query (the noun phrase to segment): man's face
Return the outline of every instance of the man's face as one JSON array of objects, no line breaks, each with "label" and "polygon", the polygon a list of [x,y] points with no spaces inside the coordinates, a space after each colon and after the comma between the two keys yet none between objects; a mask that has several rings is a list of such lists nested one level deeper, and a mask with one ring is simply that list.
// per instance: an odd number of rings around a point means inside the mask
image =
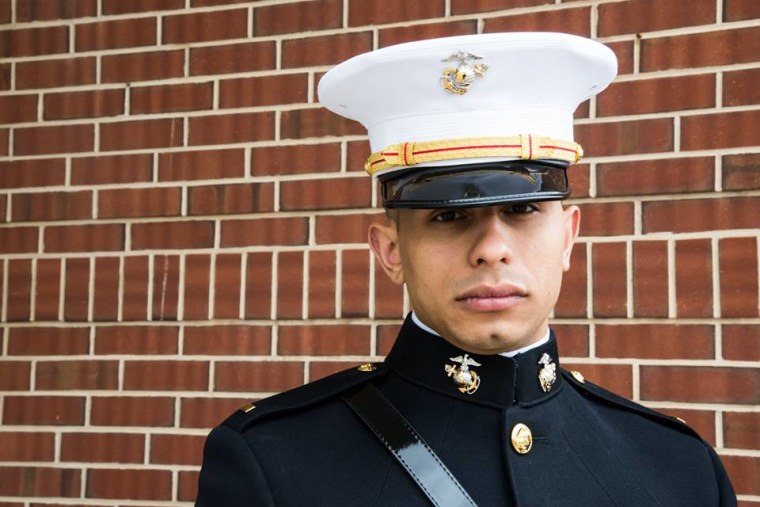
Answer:
[{"label": "man's face", "polygon": [[563,273],[569,266],[570,252],[578,231],[579,211],[575,206],[564,209],[559,201],[460,209],[399,210],[397,223],[384,226],[374,225],[370,228],[370,244],[389,277],[397,283],[406,283],[412,306],[420,319],[454,345],[473,353],[490,354],[513,350],[530,344],[547,334],[548,317],[558,298]]}]

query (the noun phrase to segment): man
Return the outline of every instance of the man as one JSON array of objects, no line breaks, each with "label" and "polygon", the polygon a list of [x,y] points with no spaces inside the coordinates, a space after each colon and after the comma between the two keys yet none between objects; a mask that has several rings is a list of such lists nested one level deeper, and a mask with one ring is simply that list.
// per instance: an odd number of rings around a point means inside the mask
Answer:
[{"label": "man", "polygon": [[356,57],[331,70],[320,83],[320,101],[332,110],[366,125],[373,151],[366,169],[379,179],[389,222],[369,227],[369,244],[390,280],[406,286],[413,310],[385,362],[360,366],[258,403],[233,415],[209,435],[199,482],[198,506],[288,505],[663,505],[736,505],[733,489],[715,452],[683,423],[634,404],[585,381],[579,373],[560,370],[555,338],[548,324],[579,228],[580,209],[560,203],[570,194],[566,170],[582,153],[572,136],[572,114],[578,104],[605,88],[616,74],[616,59],[610,50],[596,42],[564,34],[515,33],[457,37],[399,45]]}]

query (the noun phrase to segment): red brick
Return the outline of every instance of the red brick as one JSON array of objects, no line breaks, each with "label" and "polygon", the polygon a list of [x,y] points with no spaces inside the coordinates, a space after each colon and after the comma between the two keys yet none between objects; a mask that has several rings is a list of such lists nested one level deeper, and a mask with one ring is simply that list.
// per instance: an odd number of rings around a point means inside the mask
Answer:
[{"label": "red brick", "polygon": [[98,198],[98,218],[129,217],[170,216],[180,215],[181,188],[177,187],[157,187],[155,188],[123,189],[114,189],[100,190]]},{"label": "red brick", "polygon": [[202,145],[226,143],[245,143],[249,142],[274,139],[274,114],[270,112],[261,112],[257,113],[250,113],[192,117],[189,122],[189,145]]},{"label": "red brick", "polygon": [[748,237],[744,238],[724,238],[719,240],[719,262],[721,305],[721,317],[755,317],[760,316],[760,302],[758,298],[758,260],[757,241],[756,237]]},{"label": "red brick", "polygon": [[667,317],[669,305],[668,298],[668,262],[667,243],[663,241],[638,241],[633,243],[633,297],[634,315],[638,317]]},{"label": "red brick", "polygon": [[599,196],[640,195],[692,192],[712,191],[714,184],[714,159],[710,157],[664,159],[629,162],[605,163],[597,165],[597,192]]},{"label": "red brick", "polygon": [[374,25],[401,22],[408,22],[414,20],[443,17],[445,12],[444,0],[429,0],[425,2],[407,2],[403,0],[387,0],[383,2],[366,2],[362,0],[348,0],[348,26]]},{"label": "red brick", "polygon": [[271,337],[271,330],[270,326],[248,325],[216,325],[212,326],[189,326],[184,328],[184,341],[183,354],[188,355],[266,355],[270,353]]},{"label": "red brick", "polygon": [[7,266],[7,288],[6,311],[7,321],[25,321],[30,319],[30,309],[32,290],[32,264],[30,260],[22,259],[17,260],[9,259]]},{"label": "red brick", "polygon": [[205,215],[250,213],[274,211],[274,184],[270,182],[264,183],[253,183],[191,187],[188,194],[188,214],[193,215]]},{"label": "red brick", "polygon": [[132,249],[136,250],[153,249],[178,249],[209,248],[213,246],[214,239],[214,223],[209,221],[177,221],[175,222],[164,222],[136,223],[131,226]]},{"label": "red brick", "polygon": [[35,311],[34,320],[38,321],[51,320],[59,320],[59,311],[61,299],[61,281],[62,263],[61,259],[37,259],[36,268],[36,285],[34,293],[35,307]]},{"label": "red brick", "polygon": [[122,396],[107,397],[95,396],[92,399],[92,404],[90,413],[91,425],[96,426],[164,427],[173,426],[174,422],[174,397],[158,397],[154,396],[146,397]]},{"label": "red brick", "polygon": [[191,47],[190,52],[189,63],[191,75],[206,75],[244,72],[274,69],[276,64],[275,59],[275,41],[264,41],[228,45],[201,47]]},{"label": "red brick", "polygon": [[245,319],[261,318],[266,319],[270,317],[271,311],[271,307],[273,256],[272,252],[250,252],[247,257],[246,270],[245,293],[244,299],[245,303]]},{"label": "red brick", "polygon": [[628,2],[599,5],[599,14],[598,35],[602,37],[624,34],[636,34],[682,27],[713,24],[716,16],[715,3],[711,0],[698,0],[691,2],[687,9],[675,3],[661,2],[654,0],[634,0]]},{"label": "red brick", "polygon": [[119,281],[120,262],[119,258],[111,257],[102,257],[100,258],[95,258],[95,268],[93,292],[93,320],[98,321],[113,321],[117,319],[118,315]]},{"label": "red brick", "polygon": [[89,350],[89,328],[85,327],[23,327],[9,329],[8,348],[8,355],[43,355],[47,356],[54,355],[86,355]]},{"label": "red brick", "polygon": [[162,44],[184,44],[194,42],[210,41],[228,39],[243,38],[247,37],[248,25],[248,9],[232,9],[231,10],[204,12],[165,16],[163,19]]},{"label": "red brick", "polygon": [[218,425],[228,416],[244,404],[244,400],[240,398],[222,398],[218,397],[208,398],[194,398],[183,398],[181,401],[181,413],[180,426],[183,428],[198,428],[207,429]]},{"label": "red brick", "polygon": [[108,389],[113,390],[118,388],[118,362],[111,361],[80,360],[82,361],[41,361],[36,364],[35,388],[42,390],[91,390]]},{"label": "red brick", "polygon": [[321,215],[316,218],[315,232],[316,242],[318,244],[357,243],[366,244],[369,225],[374,222],[383,223],[384,219],[382,213],[366,213],[368,214],[328,215]]},{"label": "red brick", "polygon": [[179,118],[169,118],[151,120],[104,123],[100,125],[100,149],[106,151],[169,147],[181,146],[183,142],[183,121]]},{"label": "red brick", "polygon": [[[178,475],[178,484],[177,488],[178,490],[177,497],[179,501],[188,502],[192,502],[196,500],[199,480],[199,471],[190,470],[192,471],[180,471]],[[744,505],[740,504],[739,507],[749,507]]]},{"label": "red brick", "polygon": [[278,354],[285,355],[358,355],[369,354],[370,334],[370,326],[342,325],[306,325],[304,326],[283,326],[279,327],[278,348]]},{"label": "red brick", "polygon": [[647,233],[668,231],[677,232],[687,232],[734,229],[755,229],[760,228],[760,201],[755,197],[724,197],[715,199],[697,199],[660,201],[646,202],[642,204],[643,231]]},{"label": "red brick", "polygon": [[564,325],[560,324],[552,324],[551,328],[557,338],[559,350],[564,358],[577,357],[589,357],[590,353],[589,336],[589,325],[584,325],[568,324]]},{"label": "red brick", "polygon": [[153,297],[152,320],[161,321],[173,321],[178,319],[179,288],[180,280],[180,256],[163,254],[153,256]]},{"label": "red brick", "polygon": [[735,64],[755,61],[760,48],[760,27],[750,27],[748,28],[736,28],[727,30],[648,39],[642,39],[640,49],[641,72],[647,72],[670,69],[691,68],[710,66]]},{"label": "red brick", "polygon": [[308,316],[311,318],[327,318],[335,316],[336,267],[335,252],[331,251],[309,251],[308,294]]},{"label": "red brick", "polygon": [[677,313],[679,317],[709,317],[713,314],[711,245],[709,240],[685,240],[676,242],[676,297]]},{"label": "red brick", "polygon": [[743,190],[760,189],[760,154],[742,154],[738,155],[727,155],[722,158],[722,185],[724,190]]},{"label": "red brick", "polygon": [[57,93],[49,93],[44,96],[43,115],[45,120],[101,117],[116,116],[124,113],[124,91],[120,89],[109,89],[92,91]]},{"label": "red brick", "polygon": [[221,225],[221,247],[250,246],[301,245],[306,244],[308,239],[308,218],[264,218],[262,219],[240,220],[231,220],[223,221]]},{"label": "red brick", "polygon": [[130,114],[162,113],[167,112],[204,110],[213,108],[213,90],[212,83],[189,83],[184,84],[160,86],[140,87],[132,88],[130,94]]},{"label": "red brick", "polygon": [[65,125],[41,127],[17,128],[14,133],[14,155],[37,155],[57,153],[65,153],[91,151],[94,149],[94,126],[85,124],[79,125]]},{"label": "red brick", "polygon": [[3,424],[8,425],[83,425],[85,413],[85,398],[74,396],[6,396],[4,397],[3,414]]},{"label": "red brick", "polygon": [[[9,24],[12,20],[12,0],[0,0],[0,24]],[[22,507],[20,506],[12,505],[8,507]]]},{"label": "red brick", "polygon": [[341,151],[339,143],[331,143],[327,144],[315,144],[279,146],[252,148],[251,153],[251,172],[253,176],[268,175],[339,172],[340,168]]},{"label": "red brick", "polygon": [[591,11],[589,7],[579,8],[556,9],[495,18],[489,18],[485,20],[484,32],[540,31],[559,32],[564,32],[589,37],[591,33],[590,23]]},{"label": "red brick", "polygon": [[136,154],[134,155],[126,155],[83,157],[72,158],[71,179],[72,185],[85,185],[142,182],[149,182],[152,178],[152,154]]},{"label": "red brick", "polygon": [[618,75],[632,74],[634,69],[634,45],[632,41],[623,40],[623,41],[605,43],[616,54],[618,62]]},{"label": "red brick", "polygon": [[713,327],[709,325],[677,325],[644,324],[640,325],[596,325],[596,356],[607,358],[673,359],[713,359],[715,354],[714,347]]},{"label": "red brick", "polygon": [[239,254],[217,254],[215,261],[214,300],[213,318],[220,319],[228,318],[233,319],[238,318],[240,312],[241,290],[241,260],[242,256]]},{"label": "red brick", "polygon": [[104,15],[124,14],[140,12],[149,12],[153,11],[181,9],[185,7],[185,0],[119,0],[103,0],[102,10]]},{"label": "red brick", "polygon": [[580,205],[581,211],[580,234],[585,237],[592,236],[614,236],[619,235],[632,234],[634,230],[634,208],[632,203],[626,202],[618,203],[593,203]]},{"label": "red brick", "polygon": [[593,313],[595,317],[625,317],[627,313],[627,296],[626,243],[595,243],[592,249],[593,295]]},{"label": "red brick", "polygon": [[[686,76],[628,81],[614,83],[597,98],[597,111],[599,116],[611,116],[640,114],[715,107],[715,74],[703,74]],[[683,91],[689,89],[689,94]]]},{"label": "red brick", "polygon": [[746,111],[733,113],[711,114],[683,117],[681,125],[682,150],[694,150],[728,148],[746,146],[754,146],[758,139],[750,132],[760,120],[760,111]]},{"label": "red brick", "polygon": [[[16,361],[2,360],[0,371],[0,388],[4,391],[28,391],[31,385],[30,381],[31,375],[31,363],[28,361]],[[8,423],[7,419],[2,422]]]},{"label": "red brick", "polygon": [[96,59],[92,57],[83,57],[79,58],[70,58],[25,62],[16,62],[15,84],[17,89],[25,89],[44,88],[93,84],[96,82]]},{"label": "red brick", "polygon": [[241,149],[227,149],[223,150],[202,150],[159,153],[159,159],[158,180],[163,181],[178,181],[202,179],[214,179],[244,176],[244,160],[245,152]]},{"label": "red brick", "polygon": [[[741,456],[725,455],[720,457],[727,471],[733,486],[737,494],[760,495],[760,482],[756,480],[760,473],[760,458],[749,456]],[[757,507],[753,503],[741,501],[738,503],[742,507]]]},{"label": "red brick", "polygon": [[69,321],[84,321],[88,319],[88,315],[90,272],[90,258],[72,258],[65,261],[66,277],[64,299],[64,320]]},{"label": "red brick", "polygon": [[341,278],[342,282],[341,305],[341,316],[346,317],[369,317],[369,284],[370,268],[369,257],[372,253],[366,250],[343,250]]},{"label": "red brick", "polygon": [[113,462],[118,463],[142,463],[144,459],[145,435],[134,433],[63,433],[61,441],[61,460],[68,462],[101,463]]},{"label": "red brick", "polygon": [[570,270],[564,273],[562,283],[560,295],[558,300],[555,306],[554,311],[556,317],[587,317],[587,286],[588,280],[586,243],[577,243],[573,249],[570,260],[571,267]]},{"label": "red brick", "polygon": [[87,498],[98,498],[121,499],[128,498],[136,500],[172,500],[172,472],[167,470],[105,469],[87,469],[87,489],[85,494]]},{"label": "red brick", "polygon": [[681,402],[700,403],[755,404],[760,396],[760,370],[752,368],[709,367],[671,366],[642,366],[640,371],[641,385],[641,396],[642,400],[660,401],[664,400]]},{"label": "red brick", "polygon": [[723,325],[722,344],[723,357],[729,360],[752,361],[760,361],[760,327],[755,324],[749,324],[745,325],[737,324],[735,325]]},{"label": "red brick", "polygon": [[400,325],[395,324],[391,325],[379,325],[377,328],[377,337],[376,354],[384,356],[389,353],[397,338],[400,330]]},{"label": "red brick", "polygon": [[209,301],[211,257],[208,255],[188,255],[185,259],[185,277],[184,295],[183,299],[184,303],[184,313],[183,318],[186,320],[205,320],[209,318]]},{"label": "red brick", "polygon": [[726,0],[723,5],[724,11],[723,10],[724,21],[736,21],[750,19],[760,18],[760,6],[753,0]]},{"label": "red brick", "polygon": [[380,266],[376,262],[374,275],[375,279],[375,298],[374,309],[376,318],[381,318],[402,319],[404,316],[403,303],[403,297],[404,293],[403,286],[395,284],[385,275]]},{"label": "red brick", "polygon": [[587,124],[576,125],[574,131],[576,141],[582,145],[587,156],[636,155],[646,153],[667,152],[672,150],[674,145],[673,120],[666,118],[644,120]]},{"label": "red brick", "polygon": [[723,413],[724,441],[724,446],[730,448],[756,449],[760,447],[760,434],[757,430],[760,425],[760,413],[730,412]]},{"label": "red brick", "polygon": [[657,411],[662,412],[670,416],[679,418],[686,423],[689,427],[698,432],[701,437],[712,446],[716,446],[715,429],[715,412],[706,410],[690,410],[679,408],[657,408]]},{"label": "red brick", "polygon": [[277,265],[277,306],[276,310],[278,318],[301,318],[302,314],[303,298],[304,268],[304,252],[292,251],[290,252],[280,252]]},{"label": "red brick", "polygon": [[633,392],[633,382],[632,369],[631,365],[617,364],[582,363],[584,364],[563,363],[563,368],[570,370],[577,370],[585,377],[586,381],[601,386],[618,394],[626,398],[632,398]]},{"label": "red brick", "polygon": [[178,344],[179,328],[175,326],[136,326],[104,326],[96,328],[94,353],[98,355],[118,354],[122,355],[155,355],[178,354]]},{"label": "red brick", "polygon": [[287,68],[317,66],[336,64],[358,54],[370,51],[372,47],[372,32],[360,32],[356,33],[343,33],[335,35],[311,37],[302,37],[282,41],[282,67]]},{"label": "red brick", "polygon": [[64,26],[50,26],[38,28],[28,28],[0,31],[0,58],[31,56],[64,53],[68,50],[68,28]]},{"label": "red brick", "polygon": [[[342,8],[343,0],[324,0],[320,2],[302,2],[287,4],[262,6],[254,9],[254,36],[285,34],[328,29],[341,28],[343,15]],[[348,12],[352,12],[350,6]]]},{"label": "red brick", "polygon": [[28,122],[33,122],[37,120],[37,108],[38,96],[33,94],[26,94],[24,95],[8,95],[0,96],[0,123],[5,124]]},{"label": "red brick", "polygon": [[17,0],[16,7],[16,19],[23,22],[34,21],[46,21],[92,17],[97,15],[97,0],[55,0],[43,2],[36,0]]},{"label": "red brick", "polygon": [[364,177],[344,178],[309,180],[283,181],[280,186],[280,206],[282,210],[344,209],[349,208],[362,208],[371,206],[371,179]]},{"label": "red brick", "polygon": [[[400,26],[382,29],[379,32],[379,47],[384,47],[402,43],[420,40],[462,35],[468,35],[477,33],[477,22],[474,20],[463,20],[454,22],[435,23],[407,26]],[[408,3],[407,5],[413,6],[420,5],[429,5],[427,4],[416,4]],[[380,6],[385,4],[371,4]]]},{"label": "red brick", "polygon": [[145,256],[139,257],[125,257],[123,261],[122,314],[123,320],[146,320],[148,311],[147,305],[149,272],[149,257]]},{"label": "red brick", "polygon": [[346,143],[347,147],[346,168],[349,171],[354,171],[361,172],[366,174],[364,167],[366,161],[371,152],[370,146],[368,140],[362,140],[358,141],[350,141]]},{"label": "red brick", "polygon": [[263,106],[282,104],[303,103],[307,101],[308,85],[308,76],[304,74],[277,74],[279,75],[225,80],[220,81],[220,95],[219,104],[220,108],[233,108]]},{"label": "red brick", "polygon": [[101,74],[101,79],[103,83],[146,81],[184,76],[184,50],[171,50],[173,51],[150,52],[112,55],[102,55]]},{"label": "red brick", "polygon": [[760,77],[760,69],[749,69],[723,73],[723,106],[732,106],[751,105],[760,103],[760,92],[755,85]]},{"label": "red brick", "polygon": [[205,440],[205,436],[199,435],[173,435],[161,434],[150,436],[150,463],[172,465],[193,465],[200,466],[203,454],[203,447]]},{"label": "red brick", "polygon": [[[506,9],[503,0],[451,0],[451,14],[463,14],[501,10]],[[509,5],[510,8],[535,6],[553,3],[553,0],[513,0]]]},{"label": "red brick", "polygon": [[11,63],[0,63],[0,90],[10,90],[11,88],[12,75],[11,74]]},{"label": "red brick", "polygon": [[277,392],[297,387],[303,384],[304,366],[303,362],[289,361],[268,362],[218,362],[215,369],[214,390],[229,392]]},{"label": "red brick", "polygon": [[208,387],[209,363],[205,361],[125,361],[124,366],[124,390],[187,390],[206,391]]},{"label": "red brick", "polygon": [[290,110],[281,112],[281,123],[280,127],[281,137],[287,139],[297,139],[313,137],[360,135],[367,133],[363,127],[357,122],[344,118],[325,109],[314,109]]},{"label": "red brick", "polygon": [[53,461],[55,449],[55,436],[53,433],[6,431],[0,432],[0,460],[5,461]]},{"label": "red brick", "polygon": [[309,366],[308,377],[310,382],[316,380],[323,378],[338,372],[357,367],[357,362],[335,361],[310,361]]},{"label": "red brick", "polygon": [[157,25],[156,18],[148,17],[141,18],[130,18],[75,25],[75,51],[80,52],[126,48],[142,46],[154,46],[157,42]]},{"label": "red brick", "polygon": [[91,218],[92,214],[92,192],[88,191],[68,192],[55,191],[57,192],[12,194],[12,220],[16,222],[31,221],[70,220]]},{"label": "red brick", "polygon": [[65,159],[39,159],[4,161],[0,163],[0,187],[8,189],[11,188],[34,187],[63,185],[65,181]]},{"label": "red brick", "polygon": [[68,469],[41,467],[7,467],[0,468],[0,475],[4,480],[0,482],[0,495],[7,496],[57,497],[71,498],[78,497],[81,487],[81,471],[77,469]]}]

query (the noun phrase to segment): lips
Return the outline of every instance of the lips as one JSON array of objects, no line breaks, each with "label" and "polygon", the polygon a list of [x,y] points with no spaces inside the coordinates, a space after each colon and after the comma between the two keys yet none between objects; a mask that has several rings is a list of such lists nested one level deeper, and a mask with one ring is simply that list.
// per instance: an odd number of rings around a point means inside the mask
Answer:
[{"label": "lips", "polygon": [[508,284],[501,284],[499,285],[480,285],[469,289],[460,294],[455,298],[457,302],[469,309],[477,311],[499,311],[507,309],[517,304],[527,296],[527,291],[519,287]]}]

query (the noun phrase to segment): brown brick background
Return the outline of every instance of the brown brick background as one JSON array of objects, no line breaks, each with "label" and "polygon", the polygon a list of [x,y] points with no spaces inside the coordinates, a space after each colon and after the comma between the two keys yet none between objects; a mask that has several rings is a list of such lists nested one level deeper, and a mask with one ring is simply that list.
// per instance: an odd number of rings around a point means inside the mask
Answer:
[{"label": "brown brick background", "polygon": [[722,456],[744,506],[760,506],[760,86],[760,2],[753,0],[310,0],[0,0],[0,369],[0,505],[24,507],[63,505],[190,506],[194,497],[203,439],[208,431],[238,405],[381,356],[388,352],[408,305],[402,290],[386,281],[366,247],[366,226],[378,216],[376,188],[360,169],[369,147],[361,127],[321,109],[316,98],[316,82],[332,65],[360,52],[418,38],[508,30],[557,30],[593,37],[610,46],[620,58],[620,75],[605,93],[577,110],[576,133],[588,156],[571,171],[575,202],[585,215],[554,322],[566,363],[601,385],[688,421]]}]

